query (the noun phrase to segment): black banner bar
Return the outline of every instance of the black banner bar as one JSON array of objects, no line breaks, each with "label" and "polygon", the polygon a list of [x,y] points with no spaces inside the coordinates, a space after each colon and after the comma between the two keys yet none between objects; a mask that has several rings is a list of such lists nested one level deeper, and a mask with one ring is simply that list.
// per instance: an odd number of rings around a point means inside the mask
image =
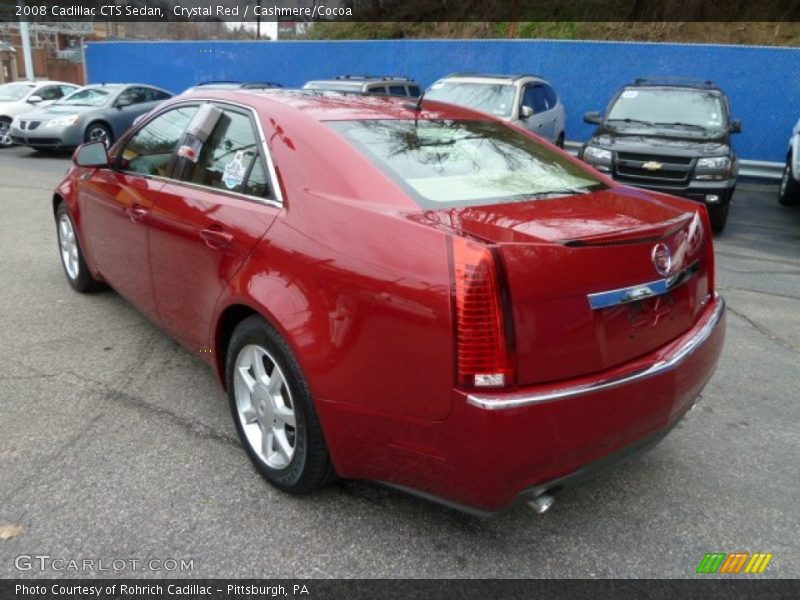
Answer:
[{"label": "black banner bar", "polygon": [[418,599],[489,600],[493,599],[550,600],[565,598],[572,600],[591,600],[607,598],[617,600],[704,600],[795,599],[800,597],[800,580],[762,580],[740,577],[706,579],[704,575],[692,580],[405,580],[322,580],[318,579],[294,580],[160,580],[86,579],[0,580],[0,598],[7,600],[35,599],[40,600],[180,600],[188,599],[227,600],[243,600],[281,598],[320,600],[414,600]]},{"label": "black banner bar", "polygon": [[319,22],[327,21],[372,22],[548,22],[626,22],[687,22],[785,22],[800,21],[800,3],[795,0],[573,0],[500,0],[493,2],[482,0],[0,0],[0,22],[25,21],[34,22],[89,21],[125,22],[200,21],[255,22],[259,20],[270,21]]}]

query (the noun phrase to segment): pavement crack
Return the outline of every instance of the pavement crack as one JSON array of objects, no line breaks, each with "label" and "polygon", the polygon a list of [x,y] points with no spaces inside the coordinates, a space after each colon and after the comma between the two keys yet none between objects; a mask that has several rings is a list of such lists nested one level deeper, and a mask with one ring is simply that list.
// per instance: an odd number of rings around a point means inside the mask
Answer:
[{"label": "pavement crack", "polygon": [[122,402],[131,407],[167,420],[195,437],[216,441],[238,447],[242,447],[238,437],[217,430],[197,420],[188,418],[164,408],[150,403],[139,397],[111,386],[102,381],[79,374],[73,371],[66,371],[63,375],[69,375],[90,386],[100,391],[103,399],[115,402]]},{"label": "pavement crack", "polygon": [[744,275],[800,275],[800,271],[767,270],[747,270],[737,269],[723,265],[718,265],[717,269]]},{"label": "pavement crack", "polygon": [[22,493],[35,481],[43,476],[68,455],[67,451],[75,447],[78,443],[86,434],[101,418],[106,415],[102,412],[98,412],[83,423],[77,432],[68,438],[62,443],[52,452],[48,453],[47,458],[47,468],[36,468],[30,469],[29,474],[20,481],[7,497],[3,498],[2,505],[6,506],[10,505],[12,501]]},{"label": "pavement crack", "polygon": [[768,296],[772,297],[788,299],[800,301],[800,296],[796,296],[774,292],[767,292],[769,291],[751,289],[733,286],[719,285],[716,287],[721,290],[742,292]]},{"label": "pavement crack", "polygon": [[753,319],[749,317],[742,312],[733,308],[728,303],[727,308],[729,311],[743,320],[768,339],[777,345],[792,352],[800,354],[800,348],[795,347],[794,345],[776,334]]},{"label": "pavement crack", "polygon": [[765,262],[776,264],[783,264],[795,267],[800,264],[797,260],[786,259],[782,259],[771,256],[767,257],[763,256],[753,256],[720,250],[715,250],[715,254],[719,256],[730,258],[734,258],[748,261]]}]

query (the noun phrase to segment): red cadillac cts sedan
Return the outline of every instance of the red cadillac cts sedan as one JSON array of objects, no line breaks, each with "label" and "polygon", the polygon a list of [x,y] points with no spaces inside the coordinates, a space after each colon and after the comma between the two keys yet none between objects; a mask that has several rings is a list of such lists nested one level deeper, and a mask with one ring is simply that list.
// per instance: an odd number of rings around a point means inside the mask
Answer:
[{"label": "red cadillac cts sedan", "polygon": [[101,143],[90,143],[76,150],[73,166],[52,197],[61,255],[68,282],[81,293],[107,283],[212,367],[229,396],[231,411],[245,449],[258,470],[275,486],[293,493],[311,492],[334,476],[373,479],[478,513],[493,513],[521,499],[545,511],[553,492],[660,440],[694,403],[716,366],[724,338],[724,300],[715,292],[713,246],[706,209],[697,203],[620,185],[521,128],[471,110],[432,102],[296,91],[199,91],[165,103],[121,138],[107,154]]}]

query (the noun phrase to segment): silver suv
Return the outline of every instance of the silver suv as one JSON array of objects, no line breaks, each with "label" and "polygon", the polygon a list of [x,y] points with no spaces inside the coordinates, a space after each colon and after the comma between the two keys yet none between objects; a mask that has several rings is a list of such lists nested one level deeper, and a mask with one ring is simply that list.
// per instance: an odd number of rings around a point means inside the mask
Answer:
[{"label": "silver suv", "polygon": [[363,75],[342,75],[330,80],[315,80],[307,82],[302,89],[324,90],[377,95],[384,95],[414,97],[419,97],[421,92],[420,84],[406,77],[377,76]]},{"label": "silver suv", "polygon": [[534,133],[562,147],[564,146],[566,113],[565,108],[550,83],[537,75],[494,75],[463,73],[456,73],[445,77],[432,84],[425,93],[424,98],[464,106],[489,113],[496,117],[519,124]]}]

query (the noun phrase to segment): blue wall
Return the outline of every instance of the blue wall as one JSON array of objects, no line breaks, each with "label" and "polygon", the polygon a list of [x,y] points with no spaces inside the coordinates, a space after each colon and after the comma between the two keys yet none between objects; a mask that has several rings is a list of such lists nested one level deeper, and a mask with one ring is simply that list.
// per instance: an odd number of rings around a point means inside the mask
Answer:
[{"label": "blue wall", "polygon": [[592,130],[581,121],[583,112],[603,109],[615,89],[639,76],[684,76],[715,80],[730,96],[734,117],[742,119],[745,131],[736,138],[735,145],[741,157],[753,160],[783,161],[790,131],[800,115],[800,49],[755,47],[640,43],[528,40],[390,40],[385,41],[247,42],[104,42],[87,44],[87,65],[90,82],[134,81],[154,84],[178,93],[196,82],[213,79],[277,81],[288,87],[300,86],[307,80],[347,73],[409,75],[426,86],[448,72],[465,71],[500,73],[538,73],[552,81],[568,109],[567,138],[573,140],[585,141]]}]

